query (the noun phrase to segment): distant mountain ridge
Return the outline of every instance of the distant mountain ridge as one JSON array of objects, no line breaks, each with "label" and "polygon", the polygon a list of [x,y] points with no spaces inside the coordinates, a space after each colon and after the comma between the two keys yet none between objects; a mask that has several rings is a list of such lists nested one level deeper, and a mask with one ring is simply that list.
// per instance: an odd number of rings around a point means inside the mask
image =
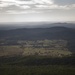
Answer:
[{"label": "distant mountain ridge", "polygon": [[55,26],[56,27],[44,28],[23,28],[8,30],[0,30],[0,38],[4,38],[8,37],[8,40],[10,38],[14,39],[18,38],[16,39],[21,39],[24,40],[22,39],[26,40],[29,39],[27,40],[32,40],[45,39],[71,39],[69,38],[74,39],[75,31],[75,29],[67,28],[68,27]]},{"label": "distant mountain ridge", "polygon": [[49,23],[45,22],[31,22],[29,23],[14,23],[4,24],[0,24],[0,30],[8,30],[22,28],[48,28],[58,26],[71,28],[75,28],[75,23],[59,23],[61,22],[57,23],[53,23],[47,22]]}]

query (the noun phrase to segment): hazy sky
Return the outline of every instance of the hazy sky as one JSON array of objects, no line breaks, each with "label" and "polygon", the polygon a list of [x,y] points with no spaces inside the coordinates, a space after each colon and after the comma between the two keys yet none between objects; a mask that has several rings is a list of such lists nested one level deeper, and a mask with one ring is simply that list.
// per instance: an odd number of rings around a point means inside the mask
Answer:
[{"label": "hazy sky", "polygon": [[0,0],[0,22],[31,22],[46,21],[59,21],[57,22],[62,21],[75,21],[75,0]]}]

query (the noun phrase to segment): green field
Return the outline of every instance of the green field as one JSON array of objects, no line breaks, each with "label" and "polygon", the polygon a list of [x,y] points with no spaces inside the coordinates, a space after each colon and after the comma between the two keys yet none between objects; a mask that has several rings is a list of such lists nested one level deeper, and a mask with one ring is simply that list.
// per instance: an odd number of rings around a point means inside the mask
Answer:
[{"label": "green field", "polygon": [[64,66],[58,65],[53,65],[39,66],[14,66],[9,65],[5,66],[1,66],[0,69],[0,75],[75,75],[75,67],[69,66],[62,65]]},{"label": "green field", "polygon": [[75,57],[74,56],[72,57],[58,58],[54,58],[42,56],[34,56],[22,57],[18,56],[20,57],[8,57],[10,58],[5,57],[1,57],[0,60],[0,75],[75,75]]}]

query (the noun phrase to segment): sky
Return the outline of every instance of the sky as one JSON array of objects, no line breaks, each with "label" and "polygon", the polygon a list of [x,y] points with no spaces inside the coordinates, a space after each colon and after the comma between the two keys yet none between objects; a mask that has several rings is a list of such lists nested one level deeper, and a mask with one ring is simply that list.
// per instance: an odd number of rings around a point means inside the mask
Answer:
[{"label": "sky", "polygon": [[39,22],[43,21],[56,22],[64,22],[71,21],[75,21],[75,0],[0,0],[0,23],[11,22]]}]

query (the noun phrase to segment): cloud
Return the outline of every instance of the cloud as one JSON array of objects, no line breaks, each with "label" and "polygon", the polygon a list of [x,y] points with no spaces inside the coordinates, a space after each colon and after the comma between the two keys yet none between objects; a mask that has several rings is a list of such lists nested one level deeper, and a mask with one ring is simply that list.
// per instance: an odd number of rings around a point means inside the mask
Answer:
[{"label": "cloud", "polygon": [[0,0],[0,1],[3,5],[5,3],[10,4],[8,3],[13,4],[21,5],[24,4],[53,4],[53,1],[51,0],[27,0],[29,1],[25,0],[24,1],[18,0]]},{"label": "cloud", "polygon": [[[75,9],[75,4],[70,4],[70,5],[68,5],[66,4],[66,5],[60,5],[55,3],[55,0],[0,0],[0,12],[2,12],[2,11],[6,13],[9,13],[7,11],[9,11],[12,10],[10,13],[15,13],[16,12],[16,13],[19,13],[19,12],[17,12],[19,10],[20,12],[24,12],[26,10],[27,11],[28,10],[32,11],[32,9],[37,12],[32,12],[33,13],[39,12],[40,10],[44,10],[45,11],[47,8],[49,10],[55,9],[56,10],[56,9],[60,9],[60,10],[67,10],[68,9],[70,10],[70,9]],[[13,6],[15,7],[13,8]],[[13,11],[13,10],[15,10]],[[16,11],[14,12],[14,11]],[[5,8],[6,8],[6,9]],[[10,9],[9,9],[10,8]],[[12,8],[13,8],[13,9]],[[5,11],[4,11],[5,10]],[[28,13],[28,12],[27,13]]]},{"label": "cloud", "polygon": [[37,9],[69,9],[69,7],[67,5],[61,6],[54,4],[52,5],[35,5]]},{"label": "cloud", "polygon": [[37,13],[35,14],[39,13],[43,13],[40,11],[36,11],[32,10],[24,11],[19,11],[11,10],[7,10],[9,11],[5,11],[9,14],[24,14],[33,13]]},{"label": "cloud", "polygon": [[0,0],[0,7],[8,7],[12,5],[16,5],[15,0]]},{"label": "cloud", "polygon": [[60,5],[68,5],[75,4],[75,0],[54,0],[54,3]]},{"label": "cloud", "polygon": [[51,0],[33,0],[37,5],[37,3],[40,4],[53,4],[53,1]]},{"label": "cloud", "polygon": [[75,9],[75,4],[73,4],[68,7],[71,9]]},{"label": "cloud", "polygon": [[31,7],[27,5],[22,5],[24,6],[20,6],[20,8],[25,9],[29,9]]},{"label": "cloud", "polygon": [[27,9],[28,7],[28,9],[33,6],[35,7],[36,4],[40,4],[38,5],[42,4],[46,5],[47,4],[53,4],[53,1],[51,0],[22,0],[24,1],[18,0],[0,0],[0,8],[11,7],[13,4],[16,8],[17,7],[24,9]]}]

